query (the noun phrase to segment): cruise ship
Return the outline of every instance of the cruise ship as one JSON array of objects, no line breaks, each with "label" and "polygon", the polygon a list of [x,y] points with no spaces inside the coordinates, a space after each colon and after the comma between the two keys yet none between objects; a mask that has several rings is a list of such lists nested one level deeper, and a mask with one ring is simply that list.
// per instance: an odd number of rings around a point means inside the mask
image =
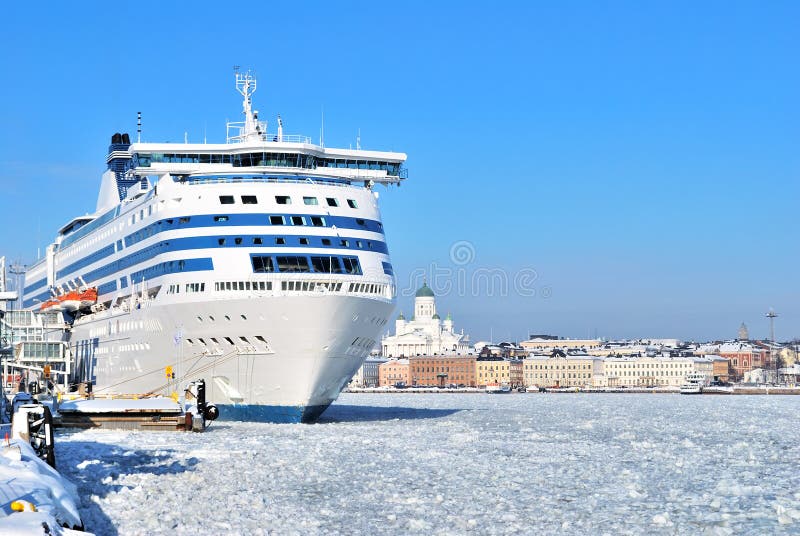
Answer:
[{"label": "cruise ship", "polygon": [[325,147],[322,139],[315,145],[308,137],[284,134],[280,116],[271,132],[252,105],[257,80],[250,73],[235,72],[236,90],[242,95],[244,121],[227,124],[226,144],[141,142],[141,119],[135,143],[127,134],[113,134],[95,213],[67,221],[41,259],[25,272],[23,307],[33,310],[60,310],[70,326],[66,334],[72,356],[71,383],[89,383],[95,395],[143,395],[181,391],[188,382],[205,379],[208,399],[219,407],[221,419],[311,423],[333,402],[372,349],[395,307],[396,286],[374,186],[399,184],[407,177],[404,153]]}]

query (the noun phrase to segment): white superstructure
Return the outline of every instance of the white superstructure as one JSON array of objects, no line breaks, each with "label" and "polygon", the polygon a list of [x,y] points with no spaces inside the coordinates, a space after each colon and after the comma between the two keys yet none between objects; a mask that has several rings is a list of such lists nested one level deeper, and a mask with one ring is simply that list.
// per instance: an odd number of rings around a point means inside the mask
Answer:
[{"label": "white superstructure", "polygon": [[[66,223],[44,257],[26,272],[23,306],[36,309],[53,295],[78,285],[98,288],[97,304],[75,316],[70,335],[76,381],[93,381],[95,393],[146,393],[180,386],[197,378],[206,378],[210,400],[221,406],[221,417],[285,421],[309,421],[319,415],[337,396],[371,350],[395,306],[395,285],[374,185],[399,183],[405,176],[403,153],[326,148],[304,137],[285,135],[280,118],[276,133],[269,133],[250,104],[256,81],[248,74],[237,73],[237,88],[244,97],[245,122],[229,125],[226,144],[130,143],[127,135],[114,134],[95,212]],[[169,366],[174,374],[171,387],[164,372]]]}]

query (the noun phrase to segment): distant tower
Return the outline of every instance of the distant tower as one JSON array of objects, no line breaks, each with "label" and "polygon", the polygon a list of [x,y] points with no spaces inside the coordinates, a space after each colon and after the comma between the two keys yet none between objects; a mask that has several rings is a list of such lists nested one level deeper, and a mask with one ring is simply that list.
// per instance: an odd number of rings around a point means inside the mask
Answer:
[{"label": "distant tower", "polygon": [[415,299],[415,319],[432,319],[436,313],[435,304],[435,297],[433,291],[424,283],[422,287],[416,292]]},{"label": "distant tower", "polygon": [[774,357],[773,352],[775,344],[774,324],[774,320],[778,315],[774,310],[770,308],[769,312],[765,316],[769,318],[770,324],[770,340],[769,357],[770,361],[774,367],[775,371],[775,380],[777,383],[778,371],[777,361]]},{"label": "distant tower", "polygon": [[739,326],[738,335],[738,340],[745,341],[749,340],[749,334],[748,329],[745,323],[743,321],[740,327]]}]

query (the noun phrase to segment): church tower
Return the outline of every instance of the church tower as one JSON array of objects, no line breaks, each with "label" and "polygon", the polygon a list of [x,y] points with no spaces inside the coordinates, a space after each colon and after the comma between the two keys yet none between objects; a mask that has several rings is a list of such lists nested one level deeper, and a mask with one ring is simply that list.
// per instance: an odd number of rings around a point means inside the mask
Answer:
[{"label": "church tower", "polygon": [[416,292],[415,303],[415,320],[432,319],[436,313],[434,292],[424,283],[422,287]]},{"label": "church tower", "polygon": [[738,331],[738,340],[745,341],[749,340],[749,334],[748,329],[745,323],[743,321]]}]

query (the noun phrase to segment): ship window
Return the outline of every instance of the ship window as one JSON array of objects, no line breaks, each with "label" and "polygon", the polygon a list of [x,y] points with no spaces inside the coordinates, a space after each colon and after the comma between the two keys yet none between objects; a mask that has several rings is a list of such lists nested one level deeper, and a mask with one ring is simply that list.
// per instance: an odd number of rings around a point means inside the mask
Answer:
[{"label": "ship window", "polygon": [[256,245],[261,245],[262,243],[262,238],[260,237],[254,237],[252,240],[253,244]]},{"label": "ship window", "polygon": [[240,245],[242,242],[242,238],[240,237],[236,237],[234,240],[236,245]]},{"label": "ship window", "polygon": [[331,244],[331,240],[327,238],[322,238],[321,241],[323,246],[330,246]]},{"label": "ship window", "polygon": [[278,245],[285,245],[285,238],[281,237],[276,237],[275,240],[275,244]]},{"label": "ship window", "polygon": [[304,203],[306,205],[318,205],[318,201],[316,197],[303,197]]},{"label": "ship window", "polygon": [[308,260],[306,257],[296,256],[278,256],[276,259],[279,272],[286,272],[305,273],[310,272]]},{"label": "ship window", "polygon": [[357,205],[356,201],[352,199],[348,199],[347,202],[349,207],[354,209],[358,208]]},{"label": "ship window", "polygon": [[338,201],[334,198],[326,198],[327,205],[331,207],[338,207]]},{"label": "ship window", "polygon": [[227,216],[215,216],[214,219],[215,222],[227,222],[229,219],[229,217]]},{"label": "ship window", "polygon": [[256,204],[258,203],[257,198],[256,196],[250,195],[244,195],[241,197],[243,205],[244,204]]},{"label": "ship window", "polygon": [[363,248],[363,243],[360,241],[356,241],[356,246],[359,248]]},{"label": "ship window", "polygon": [[234,204],[234,197],[231,195],[220,195],[219,198],[221,204]]},{"label": "ship window", "polygon": [[324,273],[342,273],[341,266],[337,257],[312,256],[311,259],[313,267],[315,272]]},{"label": "ship window", "polygon": [[284,205],[291,204],[291,200],[290,196],[275,196],[276,203]]},{"label": "ship window", "polygon": [[305,237],[300,237],[299,240],[300,245],[308,245],[309,243],[309,239]]},{"label": "ship window", "polygon": [[221,246],[225,244],[225,239],[223,238],[219,238],[218,240],[218,244]]},{"label": "ship window", "polygon": [[284,225],[284,217],[279,215],[273,215],[271,216],[270,217],[270,224],[275,225]]},{"label": "ship window", "polygon": [[345,272],[349,274],[356,275],[361,275],[361,269],[359,261],[357,257],[343,257],[342,260],[344,267]]},{"label": "ship window", "polygon": [[313,226],[325,226],[325,221],[323,217],[315,216],[311,216],[310,220]]},{"label": "ship window", "polygon": [[233,345],[234,344],[231,338],[226,336],[226,337],[223,338],[231,345]]},{"label": "ship window", "polygon": [[274,272],[274,267],[272,258],[268,256],[261,256],[255,255],[251,257],[254,272],[259,273],[267,273]]},{"label": "ship window", "polygon": [[305,221],[304,217],[300,216],[293,216],[291,217],[292,225],[298,226],[305,225]]},{"label": "ship window", "polygon": [[364,226],[366,225],[364,219],[356,219],[356,223],[359,225]]},{"label": "ship window", "polygon": [[340,240],[340,246],[345,247],[349,247],[349,241],[345,239],[341,239],[343,240]]}]

